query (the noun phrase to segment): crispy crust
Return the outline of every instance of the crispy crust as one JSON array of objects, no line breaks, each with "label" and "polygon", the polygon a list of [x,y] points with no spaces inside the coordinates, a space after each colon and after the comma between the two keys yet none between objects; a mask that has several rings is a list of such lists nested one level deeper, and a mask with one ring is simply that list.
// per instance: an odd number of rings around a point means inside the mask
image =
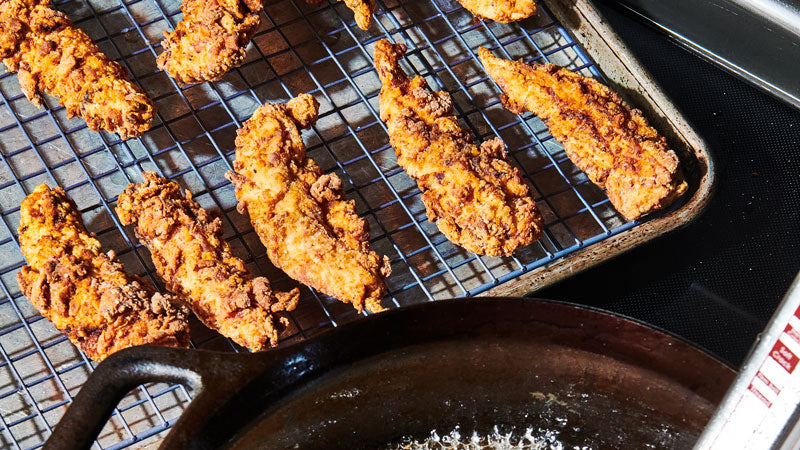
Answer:
[{"label": "crispy crust", "polygon": [[463,7],[479,18],[488,19],[498,22],[507,23],[518,21],[529,17],[535,14],[537,10],[537,5],[535,0],[458,0]]},{"label": "crispy crust", "polygon": [[495,57],[486,48],[479,48],[480,60],[489,74],[504,91],[504,103],[509,110],[516,113],[531,111],[546,122],[552,135],[563,145],[568,156],[593,182],[605,190],[613,206],[628,220],[634,220],[647,213],[666,207],[686,192],[687,188],[676,154],[667,147],[666,140],[649,126],[639,110],[629,108],[617,94],[595,80],[551,64],[525,64]]},{"label": "crispy crust", "polygon": [[188,310],[172,296],[159,294],[148,282],[127,274],[113,253],[101,253],[100,243],[84,228],[75,204],[61,188],[51,189],[41,184],[21,203],[20,246],[28,264],[22,268],[17,277],[20,288],[34,306],[90,358],[98,361],[117,351],[130,346],[150,344],[187,348],[189,344]]},{"label": "crispy crust", "polygon": [[[260,14],[263,9],[263,3],[258,0],[182,0],[181,7],[184,16],[173,32],[165,32],[165,38],[162,42],[165,51],[157,58],[158,67],[182,84],[190,84],[219,80],[230,70],[242,64],[246,55],[246,48],[260,24]],[[376,5],[374,0],[343,0],[353,12],[358,26],[365,30],[369,28]],[[312,4],[319,5],[325,0],[307,0]]]},{"label": "crispy crust", "polygon": [[335,298],[352,304],[360,313],[365,307],[374,312],[382,311],[381,300],[386,292],[385,279],[391,271],[388,258],[381,258],[370,250],[368,223],[356,214],[354,201],[345,199],[341,181],[335,174],[325,175],[306,152],[299,129],[311,126],[317,119],[318,104],[312,95],[302,94],[285,104],[266,104],[261,106],[237,133],[235,171],[226,175],[235,184],[239,212],[250,214],[250,220],[266,248],[271,261],[293,278]]},{"label": "crispy crust", "polygon": [[58,97],[61,104],[65,106],[69,117],[78,116],[85,120],[90,129],[95,131],[104,130],[118,134],[123,139],[139,136],[150,128],[155,112],[155,106],[140,88],[131,82],[125,69],[102,53],[87,35],[75,26],[63,13],[53,10],[45,0],[0,0],[0,56],[10,72],[17,72],[20,87],[30,101],[38,107],[42,105],[41,93],[46,93]]},{"label": "crispy crust", "polygon": [[263,10],[263,4],[257,0],[182,0],[181,9],[184,15],[183,19],[172,32],[165,32],[165,38],[162,42],[165,51],[157,58],[158,67],[182,84],[187,84],[218,80],[231,69],[240,65],[245,57],[245,50],[260,23],[259,13]]},{"label": "crispy crust", "polygon": [[[357,26],[364,30],[368,30],[371,25],[373,18],[373,14],[376,8],[376,4],[375,0],[343,0],[348,8],[352,10],[354,14],[354,16]],[[327,0],[305,0],[310,4],[319,6],[325,4]]]},{"label": "crispy crust", "polygon": [[453,242],[475,253],[494,256],[509,255],[521,246],[530,244],[541,235],[543,225],[541,216],[518,169],[509,164],[504,144],[499,138],[486,141],[478,148],[469,132],[460,127],[454,115],[450,96],[444,92],[431,92],[421,76],[410,80],[398,65],[398,60],[405,54],[406,46],[382,40],[375,45],[375,65],[383,85],[380,95],[380,111],[382,119],[387,123],[391,144],[396,150],[399,165],[415,180],[420,188],[429,219],[436,222],[443,234]]},{"label": "crispy crust", "polygon": [[364,30],[368,30],[371,25],[374,12],[376,8],[376,4],[375,0],[344,0],[345,4],[354,12],[354,17],[357,25]]},{"label": "crispy crust", "polygon": [[116,210],[123,225],[134,224],[137,238],[150,249],[156,270],[165,281],[168,289],[184,299],[203,323],[239,344],[254,351],[277,345],[279,331],[288,324],[288,318],[275,313],[294,310],[300,293],[296,288],[288,293],[272,291],[267,278],[250,276],[242,260],[234,256],[228,242],[222,238],[222,224],[219,218],[214,218],[193,200],[190,191],[184,197],[177,184],[150,172],[143,172],[144,182],[130,185],[119,197]]}]

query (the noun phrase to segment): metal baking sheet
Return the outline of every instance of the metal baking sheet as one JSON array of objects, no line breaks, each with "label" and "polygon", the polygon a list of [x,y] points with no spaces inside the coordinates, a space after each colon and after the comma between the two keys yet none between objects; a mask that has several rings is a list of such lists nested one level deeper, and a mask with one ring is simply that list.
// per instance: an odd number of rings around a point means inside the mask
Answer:
[{"label": "metal baking sheet", "polygon": [[[96,232],[105,249],[116,251],[129,271],[143,275],[162,288],[146,252],[129,229],[120,228],[113,211],[117,195],[144,170],[155,170],[189,188],[202,205],[223,215],[226,237],[254,273],[266,275],[279,290],[297,285],[271,265],[247,218],[237,214],[232,186],[222,177],[233,161],[235,131],[262,101],[284,101],[304,91],[313,94],[321,103],[319,123],[303,135],[310,155],[323,169],[338,173],[358,210],[370,223],[373,249],[391,258],[393,271],[384,305],[394,307],[443,298],[483,294],[524,294],[598,263],[692,220],[707,202],[713,182],[713,167],[705,146],[587,0],[547,0],[536,17],[511,25],[477,21],[454,0],[380,1],[374,27],[367,33],[354,26],[351,12],[340,2],[316,7],[299,0],[268,0],[261,26],[249,48],[246,63],[218,82],[179,87],[155,66],[162,33],[180,18],[178,0],[69,0],[56,5],[93,38],[107,54],[120,61],[157,104],[160,112],[154,128],[139,139],[122,142],[114,135],[89,131],[80,119],[68,119],[54,98],[46,99],[50,108],[37,110],[22,96],[14,74],[0,74],[0,289],[0,448],[39,448],[94,366],[20,294],[14,277],[24,262],[17,243],[20,200],[38,184],[62,185],[78,204],[88,229]],[[478,257],[449,243],[427,219],[416,186],[399,167],[378,113],[379,81],[371,63],[373,42],[384,37],[409,44],[406,70],[424,76],[434,89],[451,92],[462,124],[470,128],[481,141],[499,134],[509,147],[514,163],[524,171],[547,224],[544,238],[508,258]],[[690,182],[690,192],[670,209],[635,222],[626,222],[611,206],[605,195],[575,168],[538,118],[511,114],[498,103],[499,90],[487,77],[474,55],[481,44],[506,57],[553,62],[608,83],[645,114],[679,154]],[[139,387],[123,400],[96,442],[98,449],[156,444],[192,397],[183,386],[157,384]],[[306,288],[282,342],[297,341],[358,316],[352,308]],[[239,351],[232,343],[194,321],[191,342],[198,348]]]}]

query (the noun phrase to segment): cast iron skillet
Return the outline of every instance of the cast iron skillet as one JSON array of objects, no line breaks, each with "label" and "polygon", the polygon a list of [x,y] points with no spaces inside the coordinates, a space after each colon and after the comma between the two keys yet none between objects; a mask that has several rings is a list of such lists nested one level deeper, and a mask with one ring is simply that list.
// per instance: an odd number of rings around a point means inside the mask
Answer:
[{"label": "cast iron skillet", "polygon": [[426,303],[360,319],[300,343],[267,352],[239,354],[147,347],[130,348],[110,356],[89,378],[45,445],[46,450],[89,447],[123,395],[138,384],[154,381],[181,382],[192,388],[196,395],[163,442],[162,449],[258,448],[345,449],[386,448],[387,443],[430,437],[432,430],[444,435],[454,429],[466,436],[493,431],[541,434],[548,432],[570,449],[575,445],[603,448],[690,448],[735,376],[733,370],[684,341],[623,317],[574,305],[529,299],[478,298]]}]

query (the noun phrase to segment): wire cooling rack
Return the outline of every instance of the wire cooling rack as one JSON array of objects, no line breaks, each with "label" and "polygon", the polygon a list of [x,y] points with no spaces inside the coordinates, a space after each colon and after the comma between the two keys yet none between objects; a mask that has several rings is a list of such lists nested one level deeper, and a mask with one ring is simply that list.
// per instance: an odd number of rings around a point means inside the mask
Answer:
[{"label": "wire cooling rack", "polygon": [[[180,87],[155,65],[163,31],[173,27],[181,15],[177,0],[72,0],[56,4],[107,53],[129,69],[133,79],[156,101],[159,111],[155,126],[140,138],[123,142],[115,135],[91,132],[80,119],[69,119],[53,97],[45,100],[50,107],[38,111],[20,92],[15,74],[0,74],[0,288],[0,448],[40,448],[94,366],[21,295],[14,277],[24,262],[18,248],[19,202],[39,183],[63,186],[78,205],[88,230],[96,232],[105,250],[115,250],[127,268],[163,288],[144,249],[113,215],[116,198],[128,183],[141,180],[141,170],[154,170],[188,187],[203,206],[222,213],[226,237],[254,273],[267,275],[277,289],[290,289],[296,284],[271,265],[247,218],[236,213],[233,188],[223,176],[233,162],[235,132],[262,101],[282,101],[307,91],[321,103],[319,122],[303,135],[310,155],[324,170],[336,172],[345,184],[347,194],[370,224],[373,250],[391,258],[393,271],[384,305],[394,307],[440,298],[474,295],[637,225],[617,215],[602,192],[575,168],[538,118],[511,115],[498,103],[499,91],[474,57],[478,45],[487,46],[506,57],[553,62],[601,79],[600,73],[544,5],[536,17],[511,25],[477,21],[455,2],[381,0],[371,32],[359,30],[342,1],[315,8],[299,0],[267,1],[262,25],[248,50],[246,62],[219,82]],[[498,135],[506,141],[515,164],[524,171],[547,224],[543,239],[507,258],[479,257],[449,243],[427,219],[418,189],[397,164],[378,110],[379,81],[371,62],[372,46],[381,37],[407,43],[409,47],[405,70],[425,77],[433,89],[451,92],[459,118],[482,140]],[[121,402],[95,444],[99,449],[155,445],[180,414],[191,395],[182,385],[153,384],[136,388]],[[307,288],[282,342],[302,339],[357,316],[354,309]],[[235,345],[194,321],[192,325],[193,347],[239,351]]]}]

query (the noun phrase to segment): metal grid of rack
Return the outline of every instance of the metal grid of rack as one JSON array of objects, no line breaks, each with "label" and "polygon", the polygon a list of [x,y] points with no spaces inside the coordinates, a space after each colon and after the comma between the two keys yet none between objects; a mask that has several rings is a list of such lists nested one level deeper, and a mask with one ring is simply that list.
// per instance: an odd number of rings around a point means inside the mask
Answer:
[{"label": "metal grid of rack", "polygon": [[[37,110],[21,93],[14,74],[0,74],[0,353],[0,448],[40,448],[94,365],[21,296],[14,277],[24,262],[18,246],[19,203],[38,184],[60,185],[75,199],[88,229],[96,233],[106,250],[114,250],[128,269],[161,286],[146,251],[112,213],[117,196],[129,182],[139,181],[141,170],[154,170],[188,187],[203,206],[222,213],[227,239],[253,272],[266,275],[277,289],[288,289],[297,285],[271,265],[247,218],[237,214],[232,186],[223,176],[233,160],[235,132],[261,102],[285,100],[305,91],[314,95],[321,104],[319,122],[304,135],[309,154],[324,170],[337,173],[345,184],[347,196],[355,200],[358,212],[370,222],[372,249],[391,258],[393,271],[384,305],[394,307],[441,298],[474,295],[637,225],[616,213],[601,190],[575,168],[541,122],[533,116],[516,116],[501,108],[498,88],[487,78],[474,54],[481,44],[508,58],[553,62],[601,79],[601,74],[544,6],[535,17],[513,25],[477,21],[454,1],[380,1],[375,23],[368,33],[357,28],[343,2],[316,7],[299,0],[269,0],[245,63],[218,82],[180,87],[155,65],[162,33],[180,19],[178,0],[69,0],[55,5],[91,36],[106,53],[128,68],[133,78],[156,102],[160,113],[152,129],[138,139],[122,142],[113,134],[91,132],[80,119],[69,119],[55,99],[47,98],[48,108]],[[378,113],[379,82],[371,62],[372,46],[380,37],[405,42],[409,48],[405,69],[426,78],[432,88],[451,92],[458,115],[480,141],[498,135],[505,140],[515,164],[523,170],[547,224],[543,239],[507,258],[479,257],[449,243],[426,218],[418,189],[399,167]],[[120,403],[95,444],[97,448],[119,448],[156,442],[178,417],[191,395],[182,385],[153,384],[136,388]],[[302,339],[357,316],[351,307],[306,288],[282,343]],[[193,347],[239,351],[232,343],[193,321]]]}]

